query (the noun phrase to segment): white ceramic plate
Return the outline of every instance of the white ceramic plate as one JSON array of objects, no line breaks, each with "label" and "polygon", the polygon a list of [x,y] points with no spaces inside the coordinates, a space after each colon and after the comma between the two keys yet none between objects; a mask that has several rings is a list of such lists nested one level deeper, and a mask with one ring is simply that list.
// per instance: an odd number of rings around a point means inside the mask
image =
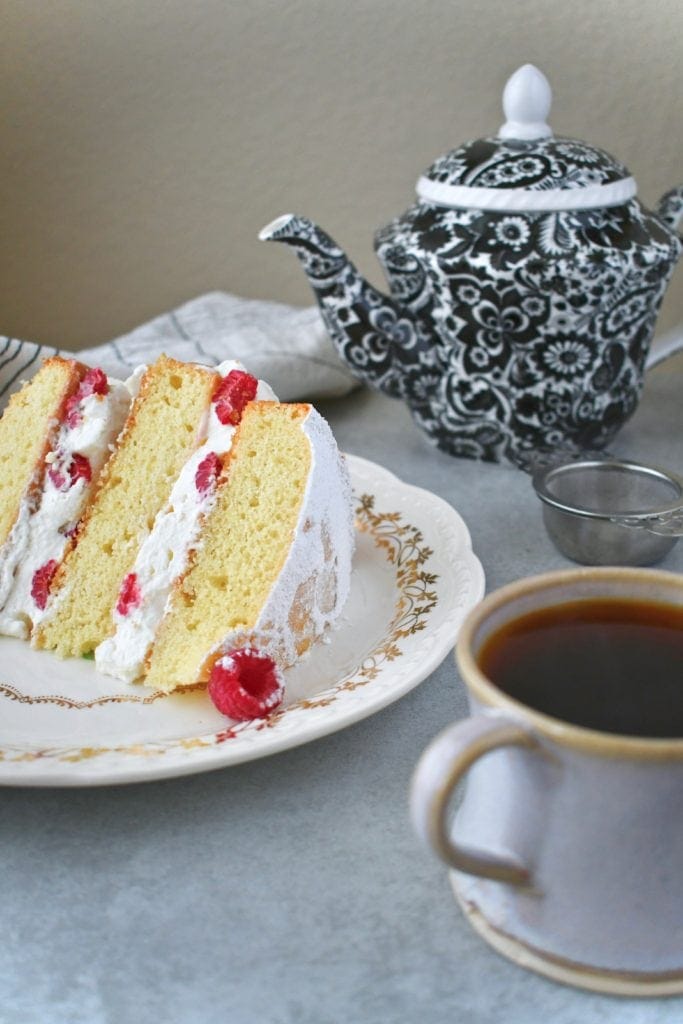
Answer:
[{"label": "white ceramic plate", "polygon": [[342,619],[328,641],[316,644],[307,658],[286,673],[286,700],[269,719],[236,724],[218,714],[203,690],[165,696],[97,674],[90,660],[61,661],[51,654],[32,650],[26,642],[0,637],[0,785],[78,786],[141,781],[204,771],[269,755],[331,733],[376,712],[407,693],[434,670],[453,646],[465,614],[484,594],[484,573],[472,550],[469,533],[457,511],[430,492],[407,485],[386,470],[364,459],[348,456],[357,510],[357,544],[350,595]]}]

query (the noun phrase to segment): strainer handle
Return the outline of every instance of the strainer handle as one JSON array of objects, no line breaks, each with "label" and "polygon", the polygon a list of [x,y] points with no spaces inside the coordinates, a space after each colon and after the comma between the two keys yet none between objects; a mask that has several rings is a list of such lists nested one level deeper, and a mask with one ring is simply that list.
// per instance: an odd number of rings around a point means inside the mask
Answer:
[{"label": "strainer handle", "polygon": [[610,521],[619,525],[634,529],[644,529],[651,533],[661,536],[678,537],[683,536],[683,504],[677,508],[667,510],[661,513],[654,513],[650,515],[629,516],[627,515],[610,517]]}]

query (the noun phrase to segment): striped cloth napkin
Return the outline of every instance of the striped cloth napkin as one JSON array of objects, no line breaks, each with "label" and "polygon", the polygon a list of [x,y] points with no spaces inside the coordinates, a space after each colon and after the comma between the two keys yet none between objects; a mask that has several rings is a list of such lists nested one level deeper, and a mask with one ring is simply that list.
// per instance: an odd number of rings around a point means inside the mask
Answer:
[{"label": "striped cloth napkin", "polygon": [[[153,361],[162,352],[181,360],[213,365],[230,358],[241,360],[251,373],[266,380],[282,401],[341,396],[358,384],[335,353],[317,307],[297,308],[274,302],[246,299],[216,291],[197,298],[108,343],[75,353],[85,364],[101,366],[111,377],[126,378],[136,366]],[[45,358],[53,354],[70,355],[74,353],[0,336],[0,408],[19,383],[31,377]]]}]

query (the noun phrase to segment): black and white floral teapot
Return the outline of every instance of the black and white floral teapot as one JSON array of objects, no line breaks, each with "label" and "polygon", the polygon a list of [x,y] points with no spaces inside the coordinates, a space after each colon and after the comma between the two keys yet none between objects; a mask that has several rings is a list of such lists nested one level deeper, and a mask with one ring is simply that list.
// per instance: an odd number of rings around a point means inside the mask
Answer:
[{"label": "black and white floral teapot", "polygon": [[313,287],[327,327],[339,354],[361,381],[408,402],[415,419],[435,444],[454,455],[522,463],[535,453],[561,448],[592,449],[604,446],[636,408],[648,362],[650,344],[662,295],[683,247],[676,228],[683,211],[683,186],[666,193],[652,213],[636,199],[636,184],[625,167],[603,151],[585,143],[554,135],[546,122],[552,98],[548,82],[537,68],[526,64],[508,80],[502,101],[507,119],[496,136],[467,143],[438,159],[417,182],[417,203],[375,235],[375,247],[390,282],[390,298],[365,281],[335,242],[309,220],[286,214],[265,227],[259,237],[292,244]]}]

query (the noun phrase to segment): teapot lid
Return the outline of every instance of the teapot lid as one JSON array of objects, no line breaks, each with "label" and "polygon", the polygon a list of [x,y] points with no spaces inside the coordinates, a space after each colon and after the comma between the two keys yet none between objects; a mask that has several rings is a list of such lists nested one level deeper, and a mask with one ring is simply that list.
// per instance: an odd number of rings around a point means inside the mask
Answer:
[{"label": "teapot lid", "polygon": [[507,119],[496,136],[468,142],[437,159],[416,184],[418,196],[423,201],[446,207],[471,208],[504,212],[575,210],[619,205],[636,196],[636,182],[625,167],[604,151],[581,141],[555,136],[546,121],[550,110],[552,95],[549,83],[543,74],[530,63],[516,71],[507,82],[503,95],[503,108]]}]

